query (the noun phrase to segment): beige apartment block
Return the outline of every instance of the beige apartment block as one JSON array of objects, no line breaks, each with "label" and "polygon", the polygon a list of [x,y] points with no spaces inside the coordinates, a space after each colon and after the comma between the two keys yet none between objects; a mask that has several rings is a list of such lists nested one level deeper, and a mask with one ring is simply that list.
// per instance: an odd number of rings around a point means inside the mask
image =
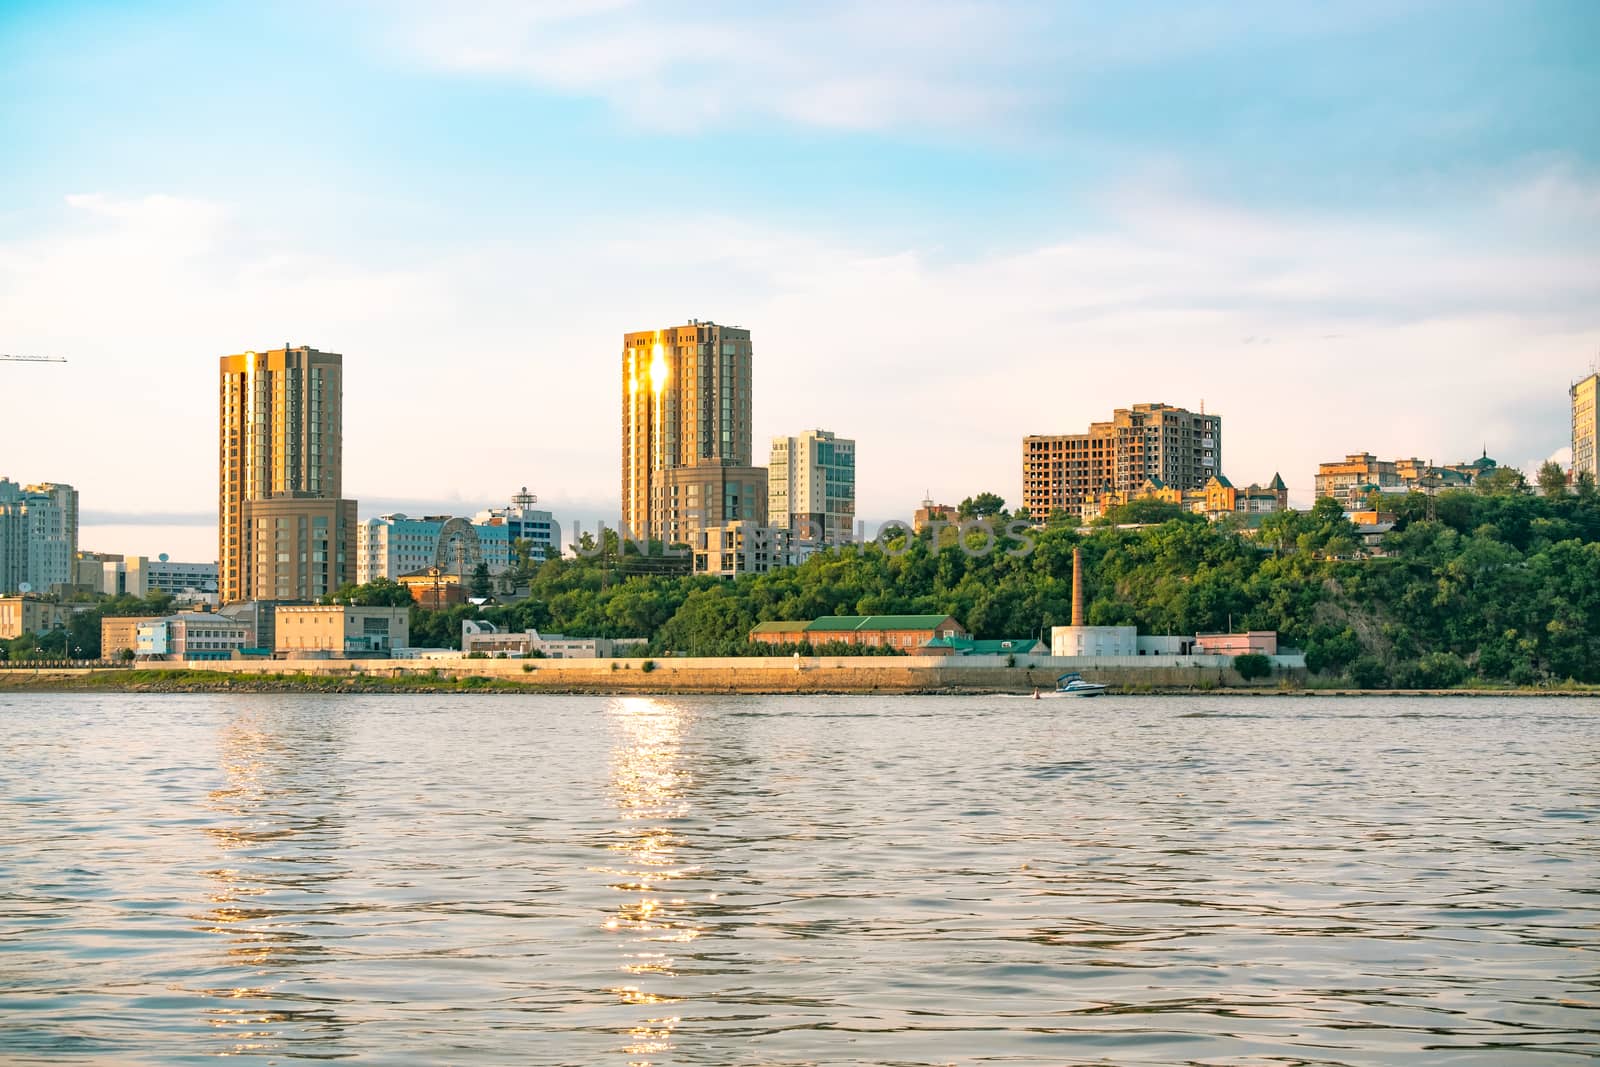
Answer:
[{"label": "beige apartment block", "polygon": [[752,466],[752,350],[749,330],[693,320],[684,325],[624,334],[621,362],[621,484],[622,520],[634,536],[664,537],[668,529],[667,473],[683,467]]},{"label": "beige apartment block", "polygon": [[855,540],[856,502],[856,442],[818,428],[793,436],[772,438],[768,468],[768,522],[795,537],[830,545],[849,543]]},{"label": "beige apartment block", "polygon": [[409,607],[340,605],[294,605],[276,607],[274,655],[328,658],[385,657],[395,649],[409,647]]},{"label": "beige apartment block", "polygon": [[41,600],[25,595],[0,597],[0,639],[13,639],[27,633],[38,635],[61,627],[69,612],[69,607]]},{"label": "beige apartment block", "polygon": [[325,594],[355,577],[355,502],[342,500],[342,356],[305,347],[288,347],[220,358],[219,438],[219,596],[224,603],[255,599],[311,599]]},{"label": "beige apartment block", "polygon": [[1221,416],[1150,402],[1115,411],[1110,421],[1092,423],[1084,434],[1025,436],[1023,444],[1023,504],[1034,518],[1045,518],[1058,510],[1076,516],[1086,500],[1110,493],[1134,494],[1151,479],[1178,490],[1200,490],[1222,470]]},{"label": "beige apartment block", "polygon": [[1575,384],[1569,390],[1572,419],[1572,469],[1574,481],[1580,473],[1586,472],[1600,482],[1600,374],[1591,374]]},{"label": "beige apartment block", "polygon": [[703,465],[676,468],[665,473],[661,485],[665,505],[654,529],[668,545],[694,545],[698,532],[738,523],[749,523],[764,527],[768,520],[768,473],[765,467]]},{"label": "beige apartment block", "polygon": [[138,646],[137,637],[138,626],[142,623],[151,622],[163,617],[159,616],[121,616],[119,617],[103,617],[101,621],[101,658],[109,660],[118,659],[124,651],[136,651]]}]

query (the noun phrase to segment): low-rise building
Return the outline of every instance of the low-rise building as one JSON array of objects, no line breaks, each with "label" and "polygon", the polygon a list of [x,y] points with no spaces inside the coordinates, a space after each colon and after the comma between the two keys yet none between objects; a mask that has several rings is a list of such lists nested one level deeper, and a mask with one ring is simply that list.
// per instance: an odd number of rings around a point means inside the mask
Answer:
[{"label": "low-rise building", "polygon": [[13,639],[25,633],[40,634],[62,627],[72,612],[71,606],[45,601],[33,596],[23,595],[0,597],[0,639]]},{"label": "low-rise building", "polygon": [[1189,508],[1205,514],[1207,518],[1216,521],[1232,516],[1242,516],[1246,518],[1288,510],[1288,489],[1280,474],[1276,473],[1266,486],[1254,484],[1238,489],[1223,475],[1219,474],[1210,479],[1201,494],[1202,506]]},{"label": "low-rise building", "polygon": [[251,600],[223,606],[216,612],[246,626],[246,652],[253,655],[271,655],[275,643],[276,611],[281,603],[271,600]]},{"label": "low-rise building", "polygon": [[939,638],[952,636],[967,637],[969,632],[950,615],[917,615],[826,616],[813,620],[797,630],[794,623],[768,622],[757,625],[749,635],[750,642],[777,645],[808,643],[814,646],[837,644],[895,648],[909,654]]},{"label": "low-rise building", "polygon": [[1080,506],[1079,517],[1087,522],[1105,516],[1112,509],[1139,499],[1154,499],[1173,504],[1186,511],[1203,515],[1213,522],[1232,517],[1244,517],[1248,523],[1252,517],[1288,510],[1288,488],[1278,473],[1264,486],[1253,483],[1245,488],[1237,488],[1224,474],[1212,475],[1203,488],[1183,489],[1167,485],[1158,478],[1149,478],[1136,490],[1122,491],[1109,489],[1087,495]]},{"label": "low-rise building", "polygon": [[958,656],[981,655],[1026,655],[1043,654],[1048,652],[1042,642],[1033,638],[991,639],[977,639],[965,636],[950,635],[935,638],[917,650],[918,655],[953,655]]},{"label": "low-rise building", "polygon": [[[914,513],[912,527],[913,533],[919,534],[932,523],[937,522],[951,524],[959,523],[959,508],[949,505],[937,504],[930,498],[922,499],[920,508]],[[1035,516],[1036,519],[1044,516]]]},{"label": "low-rise building", "polygon": [[647,638],[582,638],[556,634],[541,635],[537,630],[505,631],[484,620],[462,620],[462,652],[519,658],[537,655],[552,659],[587,659],[626,656],[641,652],[648,642]]},{"label": "low-rise building", "polygon": [[1051,655],[1062,657],[1113,656],[1138,656],[1139,652],[1137,628],[1133,626],[1113,626],[1070,625],[1051,627]]},{"label": "low-rise building", "polygon": [[143,620],[137,624],[135,650],[137,658],[187,661],[230,659],[245,648],[246,630],[242,623],[220,615],[206,612],[182,612],[171,616]]},{"label": "low-rise building", "polygon": [[286,605],[277,607],[275,613],[274,655],[333,658],[385,657],[393,650],[409,645],[409,607],[337,605]]},{"label": "low-rise building", "polygon": [[1197,634],[1195,638],[1194,654],[1207,655],[1238,655],[1250,653],[1270,656],[1277,655],[1277,631],[1249,631],[1241,633],[1219,633]]},{"label": "low-rise building", "polygon": [[1403,495],[1412,492],[1431,494],[1448,489],[1470,488],[1482,474],[1496,469],[1497,463],[1485,454],[1477,460],[1455,464],[1437,465],[1418,459],[1381,460],[1369,453],[1347,454],[1343,460],[1320,464],[1315,479],[1315,496],[1335,498],[1348,511],[1364,507],[1372,493]]},{"label": "low-rise building", "polygon": [[437,566],[431,566],[423,570],[402,575],[395,580],[409,591],[414,601],[425,609],[436,610],[463,604],[466,600],[466,590],[462,587],[460,576]]},{"label": "low-rise building", "polygon": [[138,651],[137,629],[140,624],[157,620],[160,616],[106,616],[101,618],[101,659],[114,660],[120,658],[125,651]]}]

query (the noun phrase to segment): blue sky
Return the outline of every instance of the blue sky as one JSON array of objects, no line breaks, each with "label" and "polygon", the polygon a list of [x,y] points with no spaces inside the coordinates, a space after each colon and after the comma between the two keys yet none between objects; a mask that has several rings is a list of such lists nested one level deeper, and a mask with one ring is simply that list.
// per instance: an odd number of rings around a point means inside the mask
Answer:
[{"label": "blue sky", "polygon": [[[951,500],[988,488],[1017,499],[1022,434],[1071,431],[1135,401],[1199,404],[1224,415],[1224,466],[1237,483],[1283,475],[1306,492],[1317,461],[1358,450],[1456,460],[1481,450],[1522,465],[1566,446],[1565,389],[1600,353],[1600,5],[1589,3],[1102,4],[816,3],[802,5],[579,3],[6,4],[0,6],[0,350],[67,355],[67,367],[6,367],[0,390],[31,398],[0,421],[0,475],[70,481],[83,491],[86,547],[212,557],[215,356],[294,341],[346,354],[346,493],[376,507],[481,507],[526,483],[568,515],[615,513],[617,335],[699,316],[751,327],[757,350],[757,439],[819,425],[861,441],[860,512],[875,519],[907,514],[926,489]],[[135,429],[143,445],[109,450],[97,427]]]}]

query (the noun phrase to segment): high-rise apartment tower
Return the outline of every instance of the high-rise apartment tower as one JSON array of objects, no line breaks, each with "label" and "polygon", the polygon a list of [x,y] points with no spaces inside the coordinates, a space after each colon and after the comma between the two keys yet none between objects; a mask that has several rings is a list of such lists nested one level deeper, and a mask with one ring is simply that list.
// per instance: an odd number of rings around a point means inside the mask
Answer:
[{"label": "high-rise apartment tower", "polygon": [[[765,470],[752,467],[752,350],[749,330],[693,320],[684,325],[624,334],[621,364],[622,518],[631,534],[687,543],[687,534],[702,525],[748,518],[765,521]],[[689,500],[691,487],[699,489],[699,480],[672,476],[678,468],[737,468],[719,473],[716,501]]]},{"label": "high-rise apartment tower", "polygon": [[309,600],[329,593],[355,578],[355,501],[342,499],[342,356],[305,347],[287,347],[220,358],[219,439],[219,593],[224,603],[246,600]]}]

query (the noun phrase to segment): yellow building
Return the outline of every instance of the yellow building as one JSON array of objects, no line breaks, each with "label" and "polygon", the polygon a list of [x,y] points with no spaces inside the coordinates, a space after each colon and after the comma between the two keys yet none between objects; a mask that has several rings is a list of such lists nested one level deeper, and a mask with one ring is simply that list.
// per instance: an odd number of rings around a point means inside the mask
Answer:
[{"label": "yellow building", "polygon": [[1496,463],[1485,454],[1479,460],[1456,464],[1438,465],[1417,458],[1381,460],[1369,453],[1347,454],[1342,461],[1320,463],[1315,479],[1315,493],[1318,498],[1330,497],[1339,501],[1347,511],[1364,507],[1373,492],[1403,495],[1413,491],[1431,494],[1446,489],[1471,487],[1479,475],[1496,468]]},{"label": "yellow building", "polygon": [[24,595],[0,597],[0,639],[9,640],[27,633],[38,635],[61,627],[70,612],[68,607]]},{"label": "yellow building", "polygon": [[409,647],[409,607],[341,605],[291,605],[277,607],[275,614],[275,656],[311,656],[323,658],[385,657],[395,649]]},{"label": "yellow building", "polygon": [[289,348],[221,357],[220,365],[219,430],[219,596],[224,603],[254,599],[309,600],[326,594],[355,578],[355,501],[342,500],[342,356],[309,348]]},{"label": "yellow building", "polygon": [[101,619],[101,659],[111,660],[119,658],[123,650],[136,651],[138,646],[137,633],[139,624],[156,620],[161,616],[108,616]]},{"label": "yellow building", "polygon": [[1104,516],[1112,509],[1138,499],[1155,499],[1176,505],[1186,511],[1203,515],[1214,522],[1233,515],[1260,515],[1288,509],[1288,489],[1278,473],[1265,487],[1254,483],[1244,488],[1237,488],[1222,474],[1212,476],[1201,489],[1178,489],[1152,477],[1134,491],[1109,491],[1089,496],[1080,507],[1079,516],[1087,521]]},{"label": "yellow building", "polygon": [[1600,481],[1600,374],[1592,374],[1570,388],[1572,423],[1572,469],[1574,481],[1579,474],[1587,472],[1595,481]]},{"label": "yellow building", "polygon": [[[752,350],[749,330],[693,320],[684,325],[624,334],[621,363],[622,519],[631,534],[686,542],[686,538],[669,530],[672,505],[668,474],[678,468],[722,466],[749,469],[752,465]],[[762,481],[760,511],[766,513],[766,486]],[[690,522],[690,533],[702,523]],[[687,507],[680,495],[679,510]]]},{"label": "yellow building", "polygon": [[1203,491],[1203,503],[1201,511],[1214,521],[1232,515],[1258,515],[1288,510],[1288,490],[1280,475],[1276,473],[1266,486],[1255,484],[1238,489],[1224,476],[1218,475],[1210,480]]}]

